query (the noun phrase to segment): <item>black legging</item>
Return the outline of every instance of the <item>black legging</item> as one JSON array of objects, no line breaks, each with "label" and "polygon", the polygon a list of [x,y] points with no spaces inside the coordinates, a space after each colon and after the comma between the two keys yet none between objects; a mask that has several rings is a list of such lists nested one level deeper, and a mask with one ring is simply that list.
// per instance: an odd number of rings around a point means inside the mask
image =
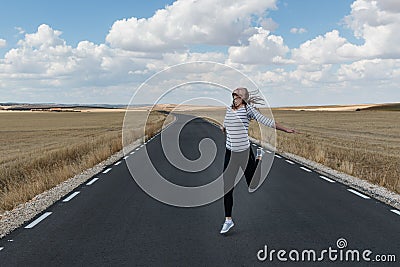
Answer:
[{"label": "black legging", "polygon": [[[232,214],[233,200],[233,193],[235,180],[234,180],[239,170],[239,167],[245,168],[244,174],[246,179],[247,184],[249,187],[253,177],[260,176],[261,175],[260,170],[262,168],[257,168],[259,161],[257,158],[255,161],[254,154],[250,148],[242,152],[233,152],[226,148],[224,164],[224,173],[223,179],[224,183],[224,200],[225,216],[230,218]],[[225,172],[228,167],[229,169]]]}]

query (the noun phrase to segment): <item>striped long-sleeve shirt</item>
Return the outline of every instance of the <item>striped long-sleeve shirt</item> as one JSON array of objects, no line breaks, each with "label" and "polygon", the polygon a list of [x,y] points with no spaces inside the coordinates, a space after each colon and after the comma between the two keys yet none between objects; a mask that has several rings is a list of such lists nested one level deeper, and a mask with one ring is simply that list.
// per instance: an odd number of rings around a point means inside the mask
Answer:
[{"label": "striped long-sleeve shirt", "polygon": [[231,107],[227,107],[226,113],[223,125],[226,129],[226,148],[232,151],[237,152],[243,151],[247,149],[250,145],[248,133],[249,121],[253,119],[269,127],[273,128],[275,127],[275,123],[273,119],[268,118],[263,115],[252,106],[247,104],[247,107],[242,107],[234,111]]}]

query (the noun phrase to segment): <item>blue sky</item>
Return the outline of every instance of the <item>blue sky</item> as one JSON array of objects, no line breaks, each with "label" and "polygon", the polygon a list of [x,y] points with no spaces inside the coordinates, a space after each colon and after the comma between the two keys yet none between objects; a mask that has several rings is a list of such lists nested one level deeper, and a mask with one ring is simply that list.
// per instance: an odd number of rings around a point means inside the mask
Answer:
[{"label": "blue sky", "polygon": [[[39,25],[46,24],[63,32],[62,37],[71,45],[75,45],[80,41],[87,40],[99,44],[104,42],[110,28],[116,20],[133,17],[142,18],[150,18],[155,11],[173,3],[175,1],[148,1],[144,5],[142,1],[114,0],[111,8],[107,1],[53,1],[47,0],[29,1],[3,1],[1,10],[0,38],[6,39],[9,43],[7,48],[14,46],[20,38],[17,28],[21,28],[28,33],[36,31]],[[287,44],[293,48],[298,46],[303,42],[335,28],[341,28],[348,38],[352,38],[350,31],[342,27],[340,22],[344,15],[349,13],[352,0],[330,1],[310,0],[304,1],[289,0],[277,2],[278,10],[270,10],[270,16],[280,25],[274,33],[284,36]],[[294,27],[302,27],[308,30],[303,34],[290,34],[290,29]],[[207,46],[202,47],[197,46],[196,51],[210,50]],[[213,47],[212,49],[223,51],[225,47]],[[2,48],[3,55],[8,49]]]},{"label": "blue sky", "polygon": [[144,5],[142,1],[114,0],[111,7],[109,2],[105,1],[79,1],[75,0],[65,1],[37,0],[39,1],[8,1],[2,1],[1,15],[0,34],[1,38],[10,40],[10,45],[15,44],[19,40],[17,26],[29,33],[36,31],[38,26],[42,24],[49,24],[52,28],[61,30],[63,33],[63,37],[70,45],[76,45],[79,41],[86,40],[99,44],[103,43],[108,32],[113,23],[118,19],[134,17],[143,18],[151,17],[157,9],[161,9],[174,1],[148,1]]},{"label": "blue sky", "polygon": [[3,1],[0,13],[0,101],[78,103],[127,103],[137,87],[153,74],[172,65],[199,60],[215,61],[236,68],[251,78],[274,106],[392,102],[399,102],[399,49],[394,45],[398,40],[400,4],[393,0],[383,0],[378,3],[371,0],[352,0],[330,1],[267,0],[235,1],[212,0],[204,1],[134,1]]}]

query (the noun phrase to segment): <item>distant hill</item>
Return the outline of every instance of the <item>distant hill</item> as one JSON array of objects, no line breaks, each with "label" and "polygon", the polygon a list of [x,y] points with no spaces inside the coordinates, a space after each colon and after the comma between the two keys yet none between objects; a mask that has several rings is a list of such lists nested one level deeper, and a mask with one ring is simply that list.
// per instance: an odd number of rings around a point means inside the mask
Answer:
[{"label": "distant hill", "polygon": [[[59,108],[64,109],[121,109],[125,109],[128,105],[116,104],[68,104],[46,103],[13,103],[7,102],[9,103],[0,103],[0,110],[19,111],[25,111],[43,109],[43,110],[50,109],[55,109]],[[140,107],[145,105],[136,105],[133,107]]]},{"label": "distant hill", "polygon": [[387,104],[377,105],[375,106],[362,109],[363,110],[368,110],[385,111],[400,111],[400,103],[390,103],[392,104]]},{"label": "distant hill", "polygon": [[400,103],[386,103],[384,104],[369,104],[347,105],[339,105],[317,106],[305,106],[287,107],[273,108],[273,110],[282,110],[303,111],[328,111],[332,112],[343,111],[365,111],[369,110],[382,111],[400,111]]}]

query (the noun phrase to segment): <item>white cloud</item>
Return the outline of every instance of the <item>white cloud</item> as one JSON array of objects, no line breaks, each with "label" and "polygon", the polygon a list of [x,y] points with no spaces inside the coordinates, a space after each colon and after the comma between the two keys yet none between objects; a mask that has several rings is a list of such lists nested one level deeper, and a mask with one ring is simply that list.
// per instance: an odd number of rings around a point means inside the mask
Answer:
[{"label": "white cloud", "polygon": [[381,8],[383,10],[385,10],[389,12],[399,13],[400,11],[400,5],[398,0],[380,0],[378,1],[377,2],[377,6]]},{"label": "white cloud", "polygon": [[279,26],[272,18],[260,18],[260,21],[259,19],[258,23],[262,28],[271,32],[275,31]]},{"label": "white cloud", "polygon": [[371,60],[362,60],[354,62],[350,64],[342,64],[337,72],[338,80],[341,81],[357,80],[361,80],[369,82],[373,80],[381,81],[384,80],[400,79],[400,60],[388,59],[373,59]]},{"label": "white cloud", "polygon": [[[179,0],[171,5],[157,11],[151,18],[145,19],[132,18],[120,20],[115,22],[106,38],[107,42],[113,47],[136,51],[163,51],[184,49],[189,45],[193,44],[222,45],[236,45],[242,42],[246,42],[249,37],[256,33],[256,29],[251,26],[252,20],[252,15],[262,15],[269,9],[276,9],[276,0],[243,0],[239,1],[221,0],[187,1]],[[270,19],[258,21],[259,23],[275,27]]]},{"label": "white cloud", "polygon": [[2,48],[6,46],[7,44],[6,40],[5,39],[1,39],[0,37],[0,48]]},{"label": "white cloud", "polygon": [[229,61],[233,63],[250,64],[261,64],[282,63],[286,54],[290,49],[285,45],[282,37],[274,35],[270,35],[270,32],[261,28],[257,28],[258,33],[251,36],[248,40],[249,45],[245,46],[234,46],[230,47],[228,51],[229,55]]},{"label": "white cloud", "polygon": [[323,36],[319,36],[312,40],[307,41],[299,46],[301,47],[292,50],[292,59],[296,61],[296,63],[301,64],[324,64],[337,63],[347,59],[338,53],[338,49],[344,46],[348,41],[344,38],[339,36],[339,32],[336,30],[327,33]]},{"label": "white cloud", "polygon": [[186,62],[201,61],[210,61],[215,62],[224,63],[228,56],[222,53],[213,52],[195,53],[186,51],[184,52],[174,52],[166,53],[162,54],[162,59],[157,59],[146,64],[147,69],[153,71],[159,71],[168,67],[174,65]]},{"label": "white cloud", "polygon": [[338,52],[343,55],[346,56],[358,57],[359,59],[366,58],[384,57],[385,58],[400,58],[400,35],[398,34],[400,30],[400,5],[398,1],[386,0],[375,1],[369,0],[356,0],[352,5],[352,10],[350,15],[345,18],[345,21],[349,27],[353,30],[356,37],[361,38],[365,41],[363,45],[354,45],[349,43],[344,45]]},{"label": "white cloud", "polygon": [[18,32],[20,34],[25,34],[25,30],[21,27],[15,27],[15,28]]},{"label": "white cloud", "polygon": [[5,54],[4,59],[0,61],[0,76],[3,80],[7,80],[11,83],[19,83],[23,85],[56,87],[83,86],[90,84],[98,84],[105,87],[108,84],[123,83],[130,80],[128,72],[133,69],[145,69],[146,64],[151,60],[151,55],[145,55],[142,53],[135,53],[118,49],[113,49],[103,44],[97,45],[87,41],[82,41],[75,48],[70,46],[60,37],[61,32],[53,29],[49,26],[44,24],[39,26],[37,32],[25,35],[25,38],[18,41],[18,47],[10,50]]},{"label": "white cloud", "polygon": [[308,31],[304,28],[291,28],[290,31],[292,34],[302,34],[307,32]]},{"label": "white cloud", "polygon": [[48,47],[66,46],[65,45],[65,41],[58,37],[63,33],[60,31],[54,30],[46,24],[41,24],[38,28],[37,32],[32,34],[26,34],[24,40],[19,40],[18,44],[25,47],[30,47],[40,49]]},{"label": "white cloud", "polygon": [[[300,45],[300,47],[292,50],[292,59],[301,64],[319,64],[342,63],[350,61],[357,61],[365,59],[384,58],[400,58],[400,35],[397,33],[400,32],[400,5],[397,1],[385,0],[381,1],[363,0],[356,0],[351,6],[352,10],[350,14],[343,19],[347,26],[353,30],[355,36],[364,40],[364,44],[360,45],[353,44],[343,37],[341,37],[338,30],[334,30],[325,34],[324,36],[319,36]],[[299,29],[293,29],[292,33],[298,33]]]}]

